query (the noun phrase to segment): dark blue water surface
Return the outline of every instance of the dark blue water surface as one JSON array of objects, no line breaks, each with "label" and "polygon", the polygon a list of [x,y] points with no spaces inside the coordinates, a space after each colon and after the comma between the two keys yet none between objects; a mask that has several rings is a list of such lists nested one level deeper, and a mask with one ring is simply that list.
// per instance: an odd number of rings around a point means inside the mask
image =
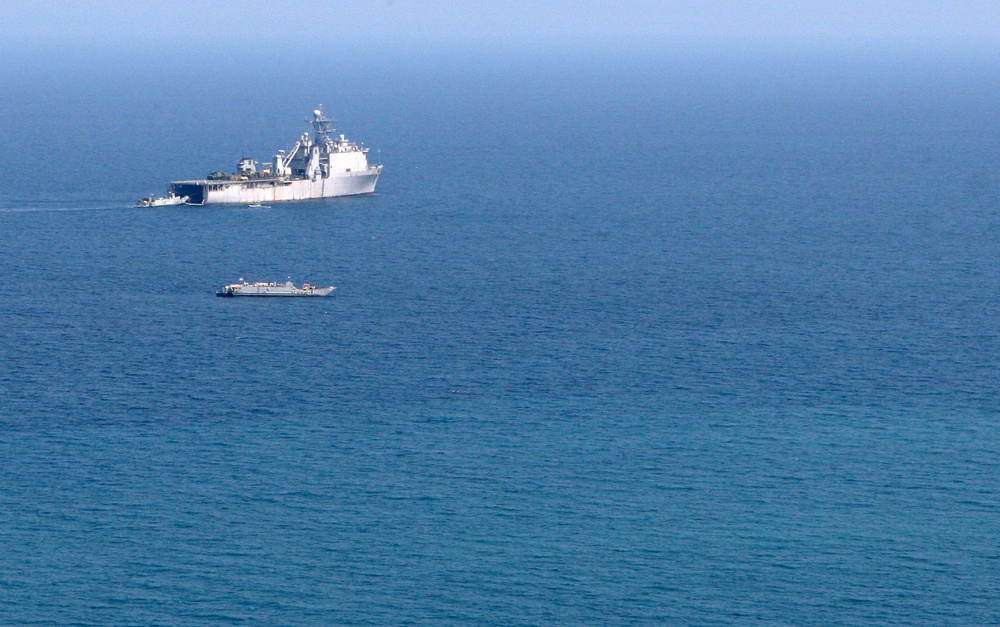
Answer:
[{"label": "dark blue water surface", "polygon": [[[5,162],[0,191],[0,621],[93,624],[577,623],[984,624],[1000,622],[1000,374],[1000,173],[1000,75],[987,60],[953,58],[743,59],[591,54],[587,57],[374,60],[300,73],[277,68],[54,62],[25,76],[6,68],[0,125]],[[230,168],[243,153],[264,159],[307,129],[301,119],[320,102],[339,119],[339,131],[380,151],[386,169],[375,195],[273,205],[133,209],[137,196],[165,190],[164,181]],[[215,289],[235,279],[284,280],[338,285],[333,298],[276,301],[215,298]]]}]

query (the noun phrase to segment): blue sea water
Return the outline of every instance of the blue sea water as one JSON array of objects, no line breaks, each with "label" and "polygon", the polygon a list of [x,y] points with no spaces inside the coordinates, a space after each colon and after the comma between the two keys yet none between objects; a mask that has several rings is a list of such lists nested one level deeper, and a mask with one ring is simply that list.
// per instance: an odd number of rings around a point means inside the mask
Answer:
[{"label": "blue sea water", "polygon": [[[725,57],[670,55],[631,58],[592,52],[587,57],[374,60],[298,74],[275,67],[211,68],[139,60],[127,66],[42,64],[26,77],[6,68],[0,123],[5,160],[0,197],[0,622],[90,624],[987,624],[1000,622],[1000,379],[999,375],[1000,240],[1000,74],[988,59],[946,57]],[[132,202],[167,181],[229,167],[243,154],[264,158],[306,129],[300,119],[320,102],[338,117],[341,132],[372,147],[386,168],[375,195],[273,205],[134,209]],[[216,288],[240,277],[338,285],[332,298],[272,302],[215,298]]]}]

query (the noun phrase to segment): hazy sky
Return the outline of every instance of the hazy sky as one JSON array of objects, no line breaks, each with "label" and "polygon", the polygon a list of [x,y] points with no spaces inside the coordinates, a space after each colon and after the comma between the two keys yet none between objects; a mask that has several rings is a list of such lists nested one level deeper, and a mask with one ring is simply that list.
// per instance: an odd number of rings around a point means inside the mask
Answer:
[{"label": "hazy sky", "polygon": [[758,43],[855,43],[883,45],[935,45],[939,43],[991,47],[1000,33],[1000,0],[634,0],[505,0],[302,0],[164,1],[142,0],[4,0],[0,5],[0,46],[111,47],[122,44],[155,46],[194,39],[222,46],[235,45],[288,46],[343,41],[369,42],[376,45],[423,38],[451,42],[499,42],[515,45],[561,45],[575,42],[626,43],[630,41],[697,44]]}]

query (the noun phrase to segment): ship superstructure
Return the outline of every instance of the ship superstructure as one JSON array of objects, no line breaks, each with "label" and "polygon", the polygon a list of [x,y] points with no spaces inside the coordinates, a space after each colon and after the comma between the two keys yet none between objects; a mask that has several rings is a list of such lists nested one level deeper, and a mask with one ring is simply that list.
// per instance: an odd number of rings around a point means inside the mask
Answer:
[{"label": "ship superstructure", "polygon": [[251,158],[244,157],[239,161],[236,173],[214,172],[201,180],[174,181],[169,184],[169,192],[178,197],[188,196],[187,204],[195,205],[221,203],[258,203],[364,194],[373,192],[382,170],[382,164],[369,165],[367,158],[368,149],[345,138],[343,134],[333,137],[332,119],[325,117],[320,109],[316,109],[309,121],[314,129],[314,137],[305,132],[289,151],[279,150],[270,163],[260,164]]}]

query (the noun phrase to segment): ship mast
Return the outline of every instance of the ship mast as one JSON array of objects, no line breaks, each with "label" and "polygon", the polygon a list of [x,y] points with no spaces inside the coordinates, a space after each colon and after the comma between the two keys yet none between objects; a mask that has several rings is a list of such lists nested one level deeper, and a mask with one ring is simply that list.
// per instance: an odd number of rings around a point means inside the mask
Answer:
[{"label": "ship mast", "polygon": [[313,111],[314,115],[313,120],[309,120],[313,125],[315,130],[317,142],[329,147],[333,143],[330,137],[330,133],[334,130],[332,126],[335,120],[323,116],[321,107]]}]

